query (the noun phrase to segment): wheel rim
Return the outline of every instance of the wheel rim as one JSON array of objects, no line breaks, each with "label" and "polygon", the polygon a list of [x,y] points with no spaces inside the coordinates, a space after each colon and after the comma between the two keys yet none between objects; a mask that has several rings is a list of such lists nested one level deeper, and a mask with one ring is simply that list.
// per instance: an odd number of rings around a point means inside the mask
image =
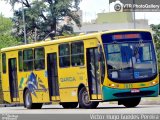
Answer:
[{"label": "wheel rim", "polygon": [[84,90],[82,99],[84,104],[88,105],[92,102],[89,100],[89,97],[87,91],[85,91]]},{"label": "wheel rim", "polygon": [[26,95],[26,106],[30,106],[31,101],[30,94],[28,92]]}]

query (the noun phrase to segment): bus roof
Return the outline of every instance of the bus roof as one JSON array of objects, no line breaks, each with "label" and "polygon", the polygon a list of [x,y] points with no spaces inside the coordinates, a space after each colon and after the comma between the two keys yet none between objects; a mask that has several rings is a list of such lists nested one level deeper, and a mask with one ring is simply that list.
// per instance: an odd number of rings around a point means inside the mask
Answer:
[{"label": "bus roof", "polygon": [[81,40],[93,38],[98,38],[100,35],[110,33],[118,32],[133,31],[143,31],[150,32],[149,30],[141,29],[125,29],[121,30],[113,30],[101,32],[86,34],[84,34],[72,37],[62,38],[53,40],[49,40],[37,42],[24,45],[13,46],[11,47],[3,48],[2,47],[1,52],[5,52],[9,51],[18,50],[30,48],[39,47],[49,45],[62,43],[75,41],[76,40]]}]

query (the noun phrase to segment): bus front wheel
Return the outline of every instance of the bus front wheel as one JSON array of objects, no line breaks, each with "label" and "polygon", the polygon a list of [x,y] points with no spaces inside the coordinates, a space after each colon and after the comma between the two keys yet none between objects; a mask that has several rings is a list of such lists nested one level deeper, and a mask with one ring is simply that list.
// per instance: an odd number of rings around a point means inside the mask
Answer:
[{"label": "bus front wheel", "polygon": [[80,90],[79,95],[79,104],[80,108],[84,108],[91,109],[96,108],[98,106],[99,102],[91,101],[89,100],[89,96],[87,91],[85,87],[84,87]]},{"label": "bus front wheel", "polygon": [[24,106],[28,109],[41,109],[42,107],[42,103],[32,103],[32,98],[29,90],[28,89],[25,91],[24,102]]},{"label": "bus front wheel", "polygon": [[128,108],[135,107],[140,103],[141,99],[142,98],[129,98],[131,99],[126,99],[122,101],[122,104],[126,107]]}]

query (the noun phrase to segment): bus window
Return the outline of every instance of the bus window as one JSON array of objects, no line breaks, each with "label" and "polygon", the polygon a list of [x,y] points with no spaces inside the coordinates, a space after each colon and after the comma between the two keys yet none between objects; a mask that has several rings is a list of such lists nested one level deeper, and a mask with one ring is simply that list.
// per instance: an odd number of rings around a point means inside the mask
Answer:
[{"label": "bus window", "polygon": [[3,67],[2,65],[3,69],[3,73],[6,73],[6,54],[4,52],[2,55],[2,61],[3,65],[2,63]]},{"label": "bus window", "polygon": [[149,46],[144,46],[143,49],[143,59],[144,61],[148,61],[152,60],[152,55],[150,51],[151,51],[151,47],[150,46],[148,47]]},{"label": "bus window", "polygon": [[33,50],[31,49],[26,49],[28,50],[24,50],[23,55],[23,65],[24,71],[28,71],[33,70]]},{"label": "bus window", "polygon": [[74,42],[76,43],[72,43],[71,46],[71,56],[72,66],[80,66],[84,65],[84,46],[83,42]]},{"label": "bus window", "polygon": [[36,70],[40,70],[45,68],[45,59],[44,48],[35,48],[35,62],[34,67]]},{"label": "bus window", "polygon": [[69,44],[63,44],[59,45],[59,63],[60,67],[66,67],[70,66],[70,49]]},{"label": "bus window", "polygon": [[23,60],[22,51],[19,51],[18,53],[18,57],[19,67],[19,71],[22,71],[23,69]]}]

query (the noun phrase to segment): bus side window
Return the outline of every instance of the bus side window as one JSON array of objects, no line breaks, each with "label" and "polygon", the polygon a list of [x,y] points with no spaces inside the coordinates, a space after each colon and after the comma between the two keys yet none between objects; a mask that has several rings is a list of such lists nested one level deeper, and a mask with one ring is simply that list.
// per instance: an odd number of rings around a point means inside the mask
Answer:
[{"label": "bus side window", "polygon": [[72,63],[71,61],[72,65],[73,66],[83,66],[84,64],[84,46],[83,42],[73,42],[75,43],[71,43],[71,59]]},{"label": "bus side window", "polygon": [[28,71],[33,70],[33,50],[31,49],[26,49],[28,50],[24,50],[23,53],[23,65],[24,71]]},{"label": "bus side window", "polygon": [[45,68],[45,57],[44,48],[43,47],[41,48],[35,48],[35,57],[34,60],[35,58],[34,64],[35,62],[34,66],[35,70],[41,70]]},{"label": "bus side window", "polygon": [[6,73],[6,54],[4,52],[2,55],[2,63],[3,73]]},{"label": "bus side window", "polygon": [[63,44],[59,45],[59,66],[62,67],[69,67],[70,65],[70,46],[67,42],[67,44]]},{"label": "bus side window", "polygon": [[19,67],[19,71],[23,71],[23,58],[22,51],[19,51],[18,54],[18,59]]}]

